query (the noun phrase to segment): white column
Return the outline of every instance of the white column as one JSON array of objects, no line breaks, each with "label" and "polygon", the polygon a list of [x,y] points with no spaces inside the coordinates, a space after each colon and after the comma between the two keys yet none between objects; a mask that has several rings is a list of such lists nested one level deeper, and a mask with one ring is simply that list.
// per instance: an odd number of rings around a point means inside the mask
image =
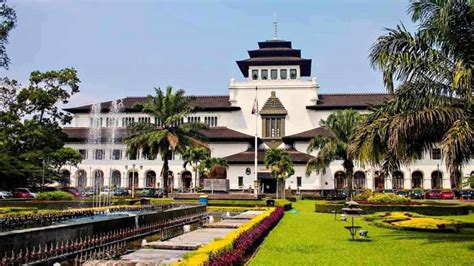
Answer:
[{"label": "white column", "polygon": [[431,189],[431,176],[425,177],[424,175],[423,177],[423,189]]},{"label": "white column", "polygon": [[138,174],[138,188],[144,188],[145,186],[145,179],[144,172],[137,171],[139,172],[137,172]]},{"label": "white column", "polygon": [[384,185],[385,189],[392,189],[393,187],[393,181],[391,176],[387,176],[386,178],[385,176]]},{"label": "white column", "polygon": [[374,175],[372,171],[367,171],[366,176],[366,189],[369,189],[374,190]]},{"label": "white column", "polygon": [[126,171],[124,172],[122,172],[121,181],[120,183],[122,184],[120,185],[122,188],[126,188],[128,186],[127,182],[128,180],[128,176]]},{"label": "white column", "polygon": [[411,176],[411,172],[403,172],[404,178],[404,189],[411,189],[412,187]]}]

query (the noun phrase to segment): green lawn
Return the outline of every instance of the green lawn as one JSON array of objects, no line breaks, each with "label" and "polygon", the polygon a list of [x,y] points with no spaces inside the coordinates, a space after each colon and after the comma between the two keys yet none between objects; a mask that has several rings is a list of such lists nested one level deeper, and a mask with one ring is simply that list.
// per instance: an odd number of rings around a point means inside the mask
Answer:
[{"label": "green lawn", "polygon": [[[464,229],[462,233],[427,233],[407,231],[399,231],[380,228],[372,226],[358,218],[356,223],[369,231],[372,242],[354,242],[348,241],[350,235],[344,227],[347,223],[339,221],[334,221],[334,215],[314,212],[314,201],[304,201],[293,202],[293,206],[299,213],[286,212],[284,217],[263,243],[250,265],[473,265],[474,257],[474,229]],[[470,220],[474,218],[473,214],[460,218]],[[457,216],[449,216],[453,218]]]}]

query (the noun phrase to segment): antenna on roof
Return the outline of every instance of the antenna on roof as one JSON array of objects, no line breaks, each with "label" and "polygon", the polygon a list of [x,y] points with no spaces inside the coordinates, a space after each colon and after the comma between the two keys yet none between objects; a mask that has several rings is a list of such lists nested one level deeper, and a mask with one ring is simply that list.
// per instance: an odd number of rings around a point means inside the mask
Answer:
[{"label": "antenna on roof", "polygon": [[273,31],[274,29],[273,36],[273,40],[278,40],[277,33],[278,35],[278,28],[277,21],[276,17],[277,17],[276,13],[274,13],[273,18],[273,29],[274,27]]}]

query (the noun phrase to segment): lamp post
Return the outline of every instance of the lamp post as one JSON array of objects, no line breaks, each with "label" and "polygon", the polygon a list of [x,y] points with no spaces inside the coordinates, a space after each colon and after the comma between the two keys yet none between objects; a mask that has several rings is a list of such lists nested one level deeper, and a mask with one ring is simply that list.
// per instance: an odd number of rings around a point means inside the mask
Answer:
[{"label": "lamp post", "polygon": [[135,182],[135,164],[132,164],[132,198],[134,198]]},{"label": "lamp post", "polygon": [[[129,179],[128,173],[127,169],[128,171],[128,165],[125,165],[125,168],[126,170],[124,175],[125,179]],[[129,185],[128,187],[130,187],[130,182]]]}]

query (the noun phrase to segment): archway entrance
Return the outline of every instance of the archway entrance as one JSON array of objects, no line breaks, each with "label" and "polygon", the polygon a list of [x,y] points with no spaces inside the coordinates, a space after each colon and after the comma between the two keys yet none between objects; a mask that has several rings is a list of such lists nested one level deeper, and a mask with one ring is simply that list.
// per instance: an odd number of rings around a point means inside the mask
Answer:
[{"label": "archway entrance", "polygon": [[346,176],[344,172],[340,171],[339,171],[337,172],[336,172],[334,177],[335,189],[342,189],[346,187]]},{"label": "archway entrance", "polygon": [[258,178],[260,185],[260,193],[272,194],[276,193],[276,189],[277,185],[276,179],[273,177],[272,177],[270,173],[258,173]]},{"label": "archway entrance", "polygon": [[[457,169],[455,176],[452,176],[452,174],[450,179],[451,183],[451,188],[454,189],[461,188],[463,187],[462,180],[462,172],[458,170]],[[471,175],[474,175],[474,172],[471,172]]]},{"label": "archway entrance", "polygon": [[120,171],[116,170],[115,170],[113,171],[112,172],[112,182],[111,182],[113,187],[121,187],[121,175]]},{"label": "archway entrance", "polygon": [[365,187],[366,180],[365,173],[361,171],[358,171],[354,173],[354,188],[357,189],[364,189]]},{"label": "archway entrance", "polygon": [[418,171],[416,171],[412,173],[412,188],[422,188],[423,182],[423,176],[422,172]]},{"label": "archway entrance", "polygon": [[385,187],[385,179],[381,172],[377,171],[375,172],[374,183],[374,190],[379,191],[383,190]]},{"label": "archway entrance", "polygon": [[392,175],[392,181],[393,189],[398,190],[403,189],[404,187],[404,177],[402,172],[400,171],[394,171]]},{"label": "archway entrance", "polygon": [[192,176],[191,172],[187,171],[185,171],[181,173],[182,185],[183,192],[185,192],[190,191],[192,182]]},{"label": "archway entrance", "polygon": [[439,171],[433,171],[431,175],[431,188],[434,189],[438,189],[442,188],[442,173]]},{"label": "archway entrance", "polygon": [[60,183],[61,183],[66,186],[69,185],[70,185],[71,181],[70,178],[71,174],[70,171],[67,170],[63,170],[61,173],[61,179]]},{"label": "archway entrance", "polygon": [[[132,188],[133,185],[134,188],[138,188],[138,172],[129,172],[128,175],[128,187],[131,188]],[[132,184],[132,179],[135,182],[133,183]]]},{"label": "archway entrance", "polygon": [[94,186],[97,187],[103,187],[104,185],[104,174],[102,170],[95,170],[94,173]]},{"label": "archway entrance", "polygon": [[156,173],[153,171],[148,171],[146,175],[146,182],[145,186],[147,187],[151,187],[156,188]]},{"label": "archway entrance", "polygon": [[87,187],[87,174],[85,170],[79,170],[77,173],[77,186],[81,188],[83,188]]}]

